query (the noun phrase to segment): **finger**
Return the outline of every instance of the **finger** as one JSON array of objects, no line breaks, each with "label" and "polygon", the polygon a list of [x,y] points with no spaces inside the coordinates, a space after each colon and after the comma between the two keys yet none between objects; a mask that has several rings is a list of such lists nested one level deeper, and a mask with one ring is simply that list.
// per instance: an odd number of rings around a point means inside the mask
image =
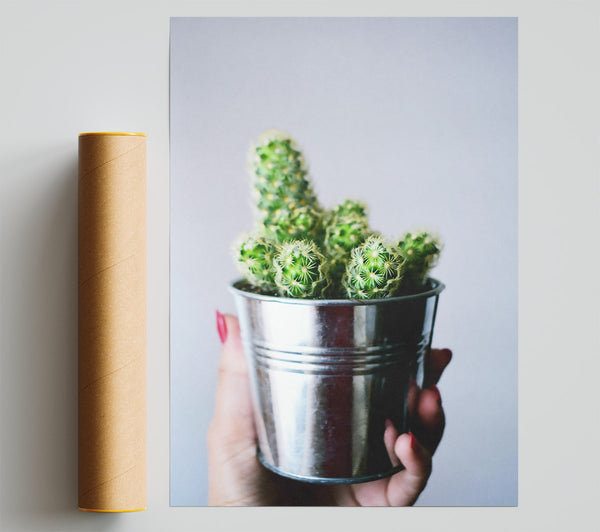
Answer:
[{"label": "finger", "polygon": [[414,422],[413,431],[422,445],[433,455],[442,437],[445,425],[445,417],[442,405],[441,396],[438,387],[434,385],[429,388],[422,390],[419,397],[419,401],[417,405],[417,417]]},{"label": "finger", "polygon": [[391,420],[386,419],[385,423],[384,440],[384,444],[387,450],[388,456],[393,467],[400,465],[400,460],[396,455],[394,449],[395,443],[399,435],[398,431],[396,429]]},{"label": "finger", "polygon": [[446,348],[447,349],[431,349],[428,366],[426,371],[424,387],[427,388],[434,384],[437,384],[444,370],[451,360],[452,358],[452,354],[451,350]]},{"label": "finger", "polygon": [[222,343],[221,359],[218,373],[217,388],[215,402],[215,409],[209,432],[209,439],[215,440],[224,445],[229,442],[237,444],[241,443],[254,444],[256,435],[253,418],[252,401],[247,367],[240,334],[239,323],[236,317],[229,315],[222,315],[217,312],[217,325]]},{"label": "finger", "polygon": [[222,372],[231,373],[241,373],[247,375],[247,366],[244,354],[240,331],[239,322],[235,316],[221,313],[217,311],[217,327],[220,339],[222,344],[220,366],[220,377]]},{"label": "finger", "polygon": [[390,478],[387,488],[387,500],[391,506],[406,506],[414,504],[420,494],[425,487],[431,472],[431,456],[427,449],[423,447],[413,434],[402,434],[397,440],[395,446],[395,451],[405,468],[405,469]]}]

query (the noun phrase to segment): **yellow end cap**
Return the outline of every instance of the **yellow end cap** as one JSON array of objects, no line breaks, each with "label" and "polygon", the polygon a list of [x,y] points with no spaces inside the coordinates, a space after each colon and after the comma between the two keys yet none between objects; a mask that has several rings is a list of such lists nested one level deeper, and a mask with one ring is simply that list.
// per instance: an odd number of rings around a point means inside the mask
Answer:
[{"label": "yellow end cap", "polygon": [[141,136],[146,137],[147,135],[146,133],[134,132],[86,132],[78,134],[81,136],[100,136],[104,135],[121,136]]}]

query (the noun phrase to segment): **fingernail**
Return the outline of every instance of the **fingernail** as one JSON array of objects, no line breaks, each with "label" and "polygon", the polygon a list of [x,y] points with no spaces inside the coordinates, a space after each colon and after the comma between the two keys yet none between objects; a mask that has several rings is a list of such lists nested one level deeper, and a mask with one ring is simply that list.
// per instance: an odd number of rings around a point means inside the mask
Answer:
[{"label": "fingernail", "polygon": [[387,419],[385,421],[385,425],[386,429],[387,429],[393,426],[393,424],[391,420]]},{"label": "fingernail", "polygon": [[437,398],[438,405],[441,405],[441,394],[439,388],[435,385],[431,385],[430,388],[436,395],[436,400]]},{"label": "fingernail", "polygon": [[410,439],[410,445],[411,449],[416,450],[418,450],[418,442],[416,438],[412,432],[409,433]]},{"label": "fingernail", "polygon": [[451,360],[452,356],[452,352],[450,349],[446,348],[444,348],[443,350],[442,348],[442,353],[446,356],[448,360]]},{"label": "fingernail", "polygon": [[225,343],[227,336],[227,328],[225,318],[217,309],[216,314],[216,318],[217,328],[221,343]]}]

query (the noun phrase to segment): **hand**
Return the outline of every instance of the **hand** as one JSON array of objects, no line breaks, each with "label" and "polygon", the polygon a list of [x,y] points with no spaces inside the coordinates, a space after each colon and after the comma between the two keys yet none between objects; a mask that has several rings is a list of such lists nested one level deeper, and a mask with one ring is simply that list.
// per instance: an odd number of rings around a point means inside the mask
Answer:
[{"label": "hand", "polygon": [[432,456],[442,436],[445,422],[439,391],[435,385],[452,357],[449,350],[432,349],[429,366],[426,373],[425,389],[420,392],[417,406],[418,422],[412,434],[398,434],[393,426],[388,426],[384,438],[388,447],[406,468],[390,477],[360,484],[321,486],[289,479],[275,474],[263,467],[256,457],[257,436],[254,424],[250,384],[237,317],[217,313],[217,324],[223,346],[217,386],[215,410],[208,432],[209,484],[209,506],[335,505],[346,506],[412,506],[424,488],[431,473]]}]

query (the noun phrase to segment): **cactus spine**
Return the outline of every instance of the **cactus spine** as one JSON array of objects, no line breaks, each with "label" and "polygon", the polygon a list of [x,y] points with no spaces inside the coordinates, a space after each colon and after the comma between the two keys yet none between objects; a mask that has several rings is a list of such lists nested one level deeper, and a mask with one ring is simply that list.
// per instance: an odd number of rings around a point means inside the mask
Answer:
[{"label": "cactus spine", "polygon": [[355,299],[376,299],[392,296],[397,289],[402,278],[402,267],[403,261],[399,251],[386,245],[380,236],[372,235],[363,244],[352,249],[343,281],[343,284],[347,297]]}]

